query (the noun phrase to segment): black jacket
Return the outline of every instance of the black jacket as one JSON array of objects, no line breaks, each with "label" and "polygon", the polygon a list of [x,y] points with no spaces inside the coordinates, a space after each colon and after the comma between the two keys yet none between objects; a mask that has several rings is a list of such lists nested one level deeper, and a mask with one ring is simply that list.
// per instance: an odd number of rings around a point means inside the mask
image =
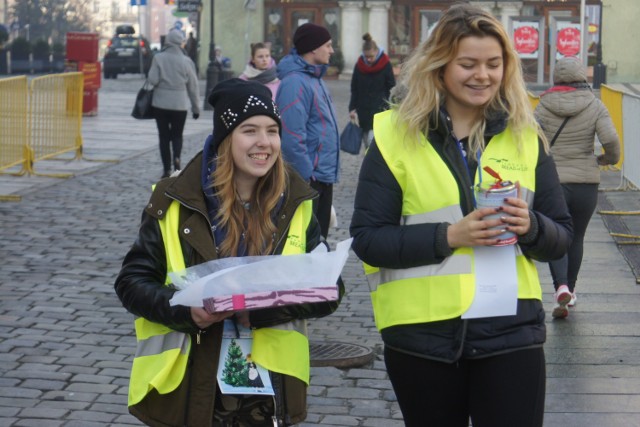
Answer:
[{"label": "black jacket", "polygon": [[[190,308],[181,306],[169,307],[169,301],[177,290],[172,286],[164,286],[167,271],[166,256],[158,220],[163,218],[173,200],[180,201],[179,235],[186,267],[217,259],[216,246],[207,213],[207,206],[201,184],[202,152],[193,158],[179,176],[166,179],[158,183],[145,210],[137,239],[127,254],[115,283],[115,290],[123,305],[129,312],[178,331],[193,335],[188,371],[181,385],[175,391],[163,396],[152,390],[141,403],[129,409],[133,414],[147,424],[156,426],[191,425],[206,426],[211,424],[215,397],[217,364],[222,336],[222,322],[214,324],[202,332],[191,319]],[[296,305],[250,311],[251,327],[260,328],[288,322],[297,319],[321,317],[330,314],[337,308],[339,301],[323,303]],[[317,197],[315,190],[311,189],[295,171],[288,169],[289,180],[284,202],[278,215],[275,255],[282,252],[292,216],[301,202]],[[285,404],[289,423],[301,422],[306,413],[306,389],[303,383],[295,378],[282,375]],[[307,252],[321,243],[320,227],[314,217],[307,231]],[[345,291],[339,280],[340,299]]]},{"label": "black jacket", "polygon": [[363,131],[370,131],[373,127],[373,115],[387,109],[391,89],[395,86],[395,79],[392,67],[387,57],[384,53],[370,69],[375,70],[378,63],[384,59],[388,62],[378,71],[370,72],[361,72],[360,67],[369,71],[367,67],[362,67],[363,60],[361,56],[354,68],[351,83],[351,96],[349,104],[349,111],[357,110],[359,124]]},{"label": "black jacket", "polygon": [[[452,252],[446,241],[447,223],[430,223],[401,226],[402,190],[374,142],[367,152],[361,168],[355,200],[355,208],[350,228],[355,253],[366,263],[381,267],[399,269],[440,263]],[[389,327],[381,331],[384,343],[397,350],[436,360],[452,362],[462,358],[477,358],[529,347],[542,346],[546,337],[542,302],[537,300],[519,300],[517,314],[512,316],[465,320],[458,318],[435,322]],[[531,230],[526,236],[520,236],[518,243],[526,256],[537,261],[546,262],[561,258],[569,247],[572,237],[572,225],[552,158],[540,146],[536,172],[535,199],[531,211]],[[467,215],[473,208],[471,175],[451,134],[450,118],[444,113],[440,113],[439,126],[429,132],[428,140],[442,158],[457,181],[463,215]],[[506,129],[506,120],[501,117],[488,121],[485,141]],[[476,164],[469,158],[469,169],[474,172]],[[424,183],[424,191],[429,191],[429,183]]]}]

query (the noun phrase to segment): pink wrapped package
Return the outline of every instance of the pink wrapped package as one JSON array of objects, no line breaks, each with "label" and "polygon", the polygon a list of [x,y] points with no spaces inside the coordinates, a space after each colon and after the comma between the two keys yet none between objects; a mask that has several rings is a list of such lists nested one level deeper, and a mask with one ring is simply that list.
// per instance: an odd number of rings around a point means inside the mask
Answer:
[{"label": "pink wrapped package", "polygon": [[256,292],[248,294],[241,294],[229,296],[221,296],[205,298],[203,301],[205,310],[209,313],[242,310],[246,310],[289,305],[330,301],[338,300],[338,286],[334,286],[307,288],[308,289],[286,290],[263,292]]}]

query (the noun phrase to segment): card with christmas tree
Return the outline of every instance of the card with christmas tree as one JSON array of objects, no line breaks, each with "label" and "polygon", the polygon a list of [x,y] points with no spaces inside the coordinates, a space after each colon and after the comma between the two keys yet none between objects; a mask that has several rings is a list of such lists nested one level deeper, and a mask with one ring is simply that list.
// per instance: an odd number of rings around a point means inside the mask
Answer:
[{"label": "card with christmas tree", "polygon": [[257,364],[251,359],[252,337],[251,330],[238,324],[233,320],[226,319],[224,323],[224,329],[217,377],[220,390],[224,394],[242,394],[275,395],[270,379],[268,370]]}]

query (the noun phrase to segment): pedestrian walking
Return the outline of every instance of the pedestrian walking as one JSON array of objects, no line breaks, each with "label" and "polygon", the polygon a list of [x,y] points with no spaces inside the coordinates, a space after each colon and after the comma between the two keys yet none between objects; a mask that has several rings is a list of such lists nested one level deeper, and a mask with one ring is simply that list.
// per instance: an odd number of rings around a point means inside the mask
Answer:
[{"label": "pedestrian walking", "polygon": [[[296,254],[309,252],[322,242],[318,222],[312,214],[312,200],[316,192],[283,161],[280,149],[281,120],[268,88],[256,82],[247,82],[236,78],[223,81],[214,87],[208,100],[214,109],[214,129],[201,150],[180,173],[158,183],[144,212],[138,237],[126,256],[114,287],[124,307],[136,316],[135,325],[138,346],[131,373],[128,405],[131,413],[146,424],[153,426],[211,426],[290,425],[303,421],[306,415],[306,389],[309,379],[309,351],[305,318],[327,316],[337,308],[339,301],[283,306],[227,313],[212,313],[198,307],[170,306],[169,301],[177,291],[167,274],[219,258],[255,255]],[[240,326],[252,328],[251,360],[266,369],[275,392],[274,396],[255,394],[223,394],[216,380],[225,322],[233,322],[232,331]],[[257,378],[247,364],[246,380]],[[344,287],[339,283],[341,298]]]},{"label": "pedestrian walking", "polygon": [[191,31],[185,45],[185,50],[187,54],[192,60],[195,66],[197,76],[198,72],[198,42],[195,38]]},{"label": "pedestrian walking", "polygon": [[152,104],[155,119],[159,135],[159,146],[163,169],[162,177],[168,177],[172,170],[180,170],[181,166],[180,159],[183,141],[183,132],[190,104],[193,119],[197,120],[200,114],[198,81],[194,62],[184,54],[183,47],[185,43],[185,36],[180,30],[172,29],[165,38],[165,46],[161,52],[154,55],[148,76],[148,81],[154,88]]},{"label": "pedestrian walking", "polygon": [[277,76],[277,71],[276,64],[271,55],[270,47],[263,43],[251,43],[251,59],[239,77],[240,79],[256,81],[267,86],[271,90],[274,101],[280,82]]},{"label": "pedestrian walking", "polygon": [[357,120],[362,131],[365,148],[367,149],[373,137],[373,115],[387,109],[390,92],[395,85],[395,79],[388,55],[378,45],[367,32],[363,37],[362,53],[354,68],[351,83],[351,97],[349,103],[349,112],[351,120]]},{"label": "pedestrian walking", "polygon": [[[552,318],[567,318],[570,308],[576,304],[577,298],[575,289],[582,261],[584,237],[589,223],[597,204],[600,179],[600,166],[613,165],[619,161],[620,153],[620,142],[614,125],[606,107],[593,93],[587,80],[586,69],[580,60],[574,57],[565,57],[557,62],[554,71],[554,86],[542,94],[535,115],[551,144],[551,151],[556,164],[565,199],[573,221],[574,235],[572,243],[567,253],[560,259],[549,263],[555,291]],[[604,153],[594,155],[596,135],[602,147]]]},{"label": "pedestrian walking", "polygon": [[222,54],[222,46],[215,46],[215,54],[214,65],[217,66],[220,71],[225,71],[230,70],[232,66],[231,63],[231,58],[227,57]]},{"label": "pedestrian walking", "polygon": [[[473,427],[542,427],[545,396],[545,361],[543,347],[546,338],[542,292],[534,262],[557,260],[566,252],[571,240],[571,221],[545,137],[536,122],[527,97],[519,59],[503,26],[493,15],[475,6],[460,3],[445,11],[427,40],[414,51],[401,70],[396,100],[391,109],[374,116],[374,140],[365,155],[360,173],[350,229],[355,253],[364,263],[370,288],[376,325],[384,343],[385,365],[407,427],[442,426]],[[480,200],[490,189],[497,197],[499,207],[481,207]]]},{"label": "pedestrian walking", "polygon": [[330,33],[326,28],[310,23],[306,23],[297,28],[293,37],[294,49],[277,64],[278,76],[281,81],[276,98],[276,102],[281,111],[284,128],[282,139],[282,149],[284,157],[320,195],[314,201],[314,212],[320,224],[322,236],[327,237],[330,223],[333,194],[333,184],[338,181],[339,167],[339,133],[333,101],[329,91],[322,78],[327,70],[330,58],[334,52]]}]

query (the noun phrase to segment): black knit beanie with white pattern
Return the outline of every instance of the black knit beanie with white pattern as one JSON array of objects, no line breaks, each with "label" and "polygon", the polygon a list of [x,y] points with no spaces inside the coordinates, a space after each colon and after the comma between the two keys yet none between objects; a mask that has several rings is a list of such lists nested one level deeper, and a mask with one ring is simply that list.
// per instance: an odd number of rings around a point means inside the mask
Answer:
[{"label": "black knit beanie with white pattern", "polygon": [[248,118],[257,115],[265,115],[274,119],[277,123],[281,134],[282,127],[280,115],[276,105],[273,101],[271,90],[264,85],[254,81],[246,81],[235,77],[218,83],[213,89],[208,97],[208,101],[214,109],[213,124],[213,139],[212,144],[213,152],[217,152],[219,145],[238,125]]}]

